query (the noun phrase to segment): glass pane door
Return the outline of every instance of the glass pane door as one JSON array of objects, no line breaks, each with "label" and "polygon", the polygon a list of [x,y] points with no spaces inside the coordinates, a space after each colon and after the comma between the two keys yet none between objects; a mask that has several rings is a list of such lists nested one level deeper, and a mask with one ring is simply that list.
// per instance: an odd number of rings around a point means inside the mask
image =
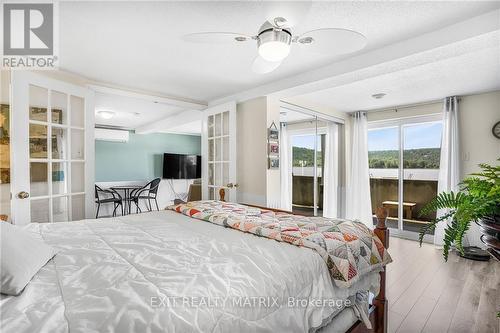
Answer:
[{"label": "glass pane door", "polygon": [[14,112],[12,112],[13,128],[17,129],[12,134],[16,146],[12,163],[16,171],[13,181],[13,211],[14,223],[21,224],[32,222],[59,222],[83,219],[91,207],[89,184],[93,181],[86,177],[85,140],[86,136],[85,121],[86,123],[85,100],[89,90],[44,77],[33,73],[17,72],[13,74],[12,89]]},{"label": "glass pane door", "polygon": [[[400,162],[399,145],[399,127],[386,127],[382,128],[372,129],[368,131],[368,151],[369,159],[370,187],[372,211],[379,207],[384,207],[388,210],[389,216],[387,220],[388,227],[398,229],[399,213],[399,166]],[[376,224],[376,218],[373,223]],[[374,210],[371,214],[375,214]]]},{"label": "glass pane door", "polygon": [[403,230],[414,232],[419,232],[421,227],[436,217],[435,213],[421,216],[419,211],[437,195],[437,191],[439,170],[441,137],[442,126],[441,122],[431,122],[429,123],[423,123],[407,125],[403,126],[403,166],[404,170],[403,185],[403,207],[402,226]]},{"label": "glass pane door", "polygon": [[10,132],[10,120],[11,114],[10,110],[9,85],[10,76],[8,71],[2,71],[0,78],[0,140],[0,221],[11,221],[11,201],[10,197],[11,189],[11,174],[10,151],[11,147]]},{"label": "glass pane door", "polygon": [[238,185],[235,181],[236,170],[235,161],[235,144],[234,139],[235,121],[234,117],[235,107],[228,106],[215,107],[215,109],[204,111],[210,113],[205,117],[206,125],[206,136],[202,137],[206,144],[206,166],[207,170],[204,174],[204,182],[206,182],[207,193],[203,197],[212,200],[220,200],[220,190],[224,189],[225,194],[224,201],[234,201],[236,196],[234,192]]},{"label": "glass pane door", "polygon": [[[69,221],[83,216],[72,216],[72,199],[79,197],[84,201],[84,154],[84,129],[78,121],[84,114],[82,98],[42,87],[29,85],[29,108],[30,182],[31,222],[52,222]],[[71,122],[70,115],[75,115],[76,121]]]}]

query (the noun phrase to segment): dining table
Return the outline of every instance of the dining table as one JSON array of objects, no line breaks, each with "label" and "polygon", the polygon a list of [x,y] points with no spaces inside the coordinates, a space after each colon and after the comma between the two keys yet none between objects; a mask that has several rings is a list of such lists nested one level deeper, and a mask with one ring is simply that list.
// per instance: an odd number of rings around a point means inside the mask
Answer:
[{"label": "dining table", "polygon": [[145,185],[116,185],[109,188],[117,192],[123,192],[124,210],[124,215],[127,215],[131,213],[131,195],[135,189],[136,190],[140,189]]}]

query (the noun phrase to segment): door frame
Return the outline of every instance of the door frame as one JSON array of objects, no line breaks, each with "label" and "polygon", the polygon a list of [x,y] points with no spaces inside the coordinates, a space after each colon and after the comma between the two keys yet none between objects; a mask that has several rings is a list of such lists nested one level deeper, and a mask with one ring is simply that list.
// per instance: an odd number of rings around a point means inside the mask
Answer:
[{"label": "door frame", "polygon": [[[203,110],[202,133],[201,137],[202,165],[202,200],[206,200],[209,198],[208,187],[208,118],[209,116],[229,111],[229,117],[229,182],[237,185],[237,121],[236,102],[234,101],[229,102],[210,107]],[[229,188],[225,184],[219,188],[225,188],[226,194],[230,194],[225,198],[236,202],[237,198],[236,193],[236,187]],[[215,198],[219,200],[219,193],[215,193]]]},{"label": "door frame", "polygon": [[[11,127],[11,148],[10,152],[11,164],[11,212],[13,224],[23,225],[31,222],[31,212],[30,208],[31,200],[18,199],[16,193],[23,191],[30,193],[30,189],[29,122],[29,88],[31,84],[67,94],[84,98],[85,103],[84,126],[84,146],[85,212],[85,218],[91,218],[94,213],[94,189],[95,167],[94,124],[95,120],[94,111],[94,92],[87,87],[79,86],[44,76],[40,74],[28,71],[11,71],[10,93]],[[69,188],[68,195],[68,213],[71,218],[71,193]],[[50,110],[50,95],[48,101],[47,109]],[[48,174],[48,183],[53,182]],[[71,174],[67,172],[69,183]],[[50,137],[47,141],[50,145]]]}]

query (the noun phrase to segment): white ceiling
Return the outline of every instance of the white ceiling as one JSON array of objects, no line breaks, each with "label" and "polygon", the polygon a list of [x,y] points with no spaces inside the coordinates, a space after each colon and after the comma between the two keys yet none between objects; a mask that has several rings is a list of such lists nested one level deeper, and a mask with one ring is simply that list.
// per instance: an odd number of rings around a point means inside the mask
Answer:
[{"label": "white ceiling", "polygon": [[172,127],[167,130],[156,130],[157,132],[172,133],[178,134],[197,135],[201,135],[202,129],[202,119],[194,121],[185,123]]},{"label": "white ceiling", "polygon": [[[327,89],[294,97],[289,100],[300,99],[301,103],[318,105],[344,112],[349,112],[361,110],[370,110],[436,100],[445,96],[470,94],[496,90],[500,90],[500,40],[497,40],[491,47],[440,60],[435,61],[393,72],[387,71],[387,74],[380,75]],[[387,94],[383,99],[375,99],[370,96],[377,93],[383,93]],[[456,53],[460,54],[457,48]]]},{"label": "white ceiling", "polygon": [[[60,64],[61,69],[104,83],[166,95],[205,101],[209,101],[324,66],[333,62],[351,57],[320,56],[298,49],[293,49],[291,55],[277,71],[265,75],[251,73],[251,63],[256,53],[256,46],[251,42],[241,45],[188,44],[180,39],[186,33],[209,31],[231,31],[254,34],[265,19],[268,3],[256,2],[60,2]],[[367,51],[411,38],[478,15],[500,7],[500,2],[313,2],[311,9],[294,31],[295,34],[319,28],[334,27],[353,29],[365,34],[368,39]],[[404,77],[390,79],[391,84],[386,85],[393,95]],[[421,80],[422,87],[408,87],[412,89],[426,88],[425,80]],[[443,73],[439,78],[446,78],[447,73]],[[419,73],[406,73],[410,77]],[[474,66],[473,61],[469,59],[469,64]]]},{"label": "white ceiling", "polygon": [[[181,107],[174,106],[139,98],[97,92],[95,96],[95,107],[96,117],[95,119],[96,125],[116,126],[134,129],[140,126],[146,125],[175,114],[183,110]],[[111,111],[115,113],[114,117],[110,119],[104,119],[99,115],[98,111]]]}]

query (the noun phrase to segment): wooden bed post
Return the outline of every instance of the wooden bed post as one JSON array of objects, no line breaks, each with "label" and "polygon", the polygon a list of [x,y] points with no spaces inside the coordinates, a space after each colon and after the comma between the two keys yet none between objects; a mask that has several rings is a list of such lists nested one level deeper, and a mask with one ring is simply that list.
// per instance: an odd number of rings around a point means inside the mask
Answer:
[{"label": "wooden bed post", "polygon": [[[386,297],[386,273],[384,267],[384,271],[380,272],[380,292],[375,298],[373,302],[375,306],[375,313],[374,332],[381,333],[387,333],[388,303]],[[389,245],[389,230],[387,229],[386,222],[388,214],[386,209],[382,207],[376,208],[376,216],[378,221],[374,232],[381,241],[385,248],[388,249]]]},{"label": "wooden bed post", "polygon": [[225,189],[223,188],[222,187],[219,191],[220,202],[221,201],[225,201]]}]

